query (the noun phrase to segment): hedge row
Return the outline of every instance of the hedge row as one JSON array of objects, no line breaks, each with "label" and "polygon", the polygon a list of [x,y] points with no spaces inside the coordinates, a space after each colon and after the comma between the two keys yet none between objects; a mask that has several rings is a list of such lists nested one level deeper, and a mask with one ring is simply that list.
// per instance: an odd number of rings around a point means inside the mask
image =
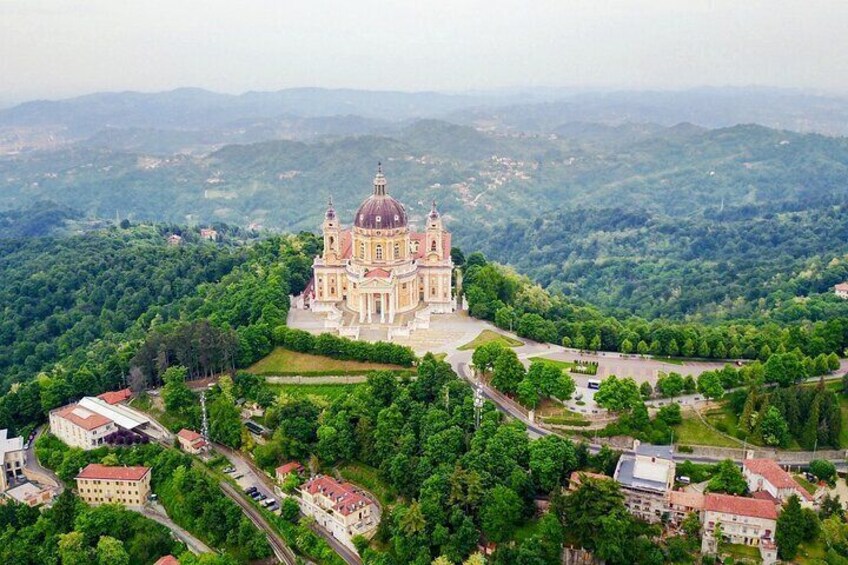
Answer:
[{"label": "hedge row", "polygon": [[274,340],[277,345],[299,352],[326,356],[337,359],[390,364],[394,364],[407,367],[413,366],[417,359],[410,347],[384,342],[377,342],[373,343],[353,340],[325,333],[316,336],[308,332],[284,326],[278,326],[274,331]]}]

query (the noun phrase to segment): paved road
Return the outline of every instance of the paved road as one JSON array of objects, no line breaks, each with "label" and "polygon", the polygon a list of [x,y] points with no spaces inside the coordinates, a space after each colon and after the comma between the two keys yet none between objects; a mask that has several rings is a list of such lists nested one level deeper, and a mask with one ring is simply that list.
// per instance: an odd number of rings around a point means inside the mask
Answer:
[{"label": "paved road", "polygon": [[256,507],[245,499],[242,493],[225,481],[221,481],[219,484],[223,492],[240,506],[245,514],[257,527],[265,531],[270,545],[275,555],[280,562],[286,565],[297,565],[297,559],[293,551],[287,546],[285,542],[272,526],[268,523]]},{"label": "paved road", "polygon": [[[541,427],[530,422],[528,416],[512,401],[497,391],[474,379],[470,370],[471,351],[460,351],[456,350],[447,356],[446,361],[451,364],[455,372],[473,386],[479,386],[482,390],[483,396],[495,404],[498,409],[513,418],[517,419],[526,425],[530,436],[534,438],[557,433]],[[525,340],[525,345],[515,349],[521,357],[526,358],[555,347],[548,348],[546,344],[539,344]],[[721,461],[725,457],[710,457],[689,455],[684,458],[696,463],[713,463]],[[845,459],[831,460],[840,469],[848,468]],[[595,453],[601,448],[601,444],[588,443],[590,452]],[[787,465],[791,464],[798,465],[797,461],[777,460],[778,463]],[[848,360],[843,360],[841,371],[848,369]],[[622,450],[626,453],[631,453],[633,450]],[[504,332],[499,330],[500,334],[511,335]],[[842,378],[837,375],[829,378]]]},{"label": "paved road", "polygon": [[[269,497],[275,497],[273,482],[268,475],[258,468],[246,457],[240,453],[220,444],[213,444],[216,450],[227,458],[236,471],[231,474],[235,477],[241,475],[236,481],[242,489],[254,486],[261,492]],[[350,565],[361,565],[362,561],[356,553],[343,544],[325,529],[313,523],[312,530],[326,540],[333,550]]]},{"label": "paved road", "polygon": [[139,510],[131,507],[146,517],[155,521],[166,527],[178,538],[185,543],[189,550],[196,555],[203,553],[215,553],[213,549],[171,520],[167,515],[164,509],[156,505],[146,505]]},{"label": "paved road", "polygon": [[35,450],[35,444],[37,440],[46,430],[46,425],[42,425],[38,430],[32,442],[26,449],[26,461],[24,470],[24,474],[29,480],[37,483],[55,488],[57,497],[64,489],[64,486],[61,480],[50,470],[42,466],[38,460]]}]

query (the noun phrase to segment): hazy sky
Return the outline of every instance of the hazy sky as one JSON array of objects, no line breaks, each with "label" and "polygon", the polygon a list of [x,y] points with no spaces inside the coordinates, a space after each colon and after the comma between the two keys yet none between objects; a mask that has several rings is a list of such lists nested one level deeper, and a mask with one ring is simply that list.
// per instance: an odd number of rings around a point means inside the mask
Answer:
[{"label": "hazy sky", "polygon": [[353,0],[292,2],[284,0],[0,0],[0,97],[8,101],[36,97],[55,98],[101,90],[161,90],[194,85],[228,93],[307,86],[453,91],[523,86],[556,86],[642,88],[679,88],[704,85],[770,85],[848,92],[848,3],[844,0],[636,0],[626,1],[580,0],[437,0],[399,1]]}]

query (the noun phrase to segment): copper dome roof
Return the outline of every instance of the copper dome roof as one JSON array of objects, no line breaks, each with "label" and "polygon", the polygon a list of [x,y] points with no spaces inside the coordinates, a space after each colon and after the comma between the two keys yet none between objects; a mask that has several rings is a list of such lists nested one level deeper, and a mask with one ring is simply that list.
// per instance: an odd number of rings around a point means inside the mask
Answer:
[{"label": "copper dome roof", "polygon": [[374,181],[374,193],[361,204],[355,213],[354,224],[357,228],[370,229],[393,229],[406,227],[408,222],[404,206],[386,193],[386,180],[382,172],[381,166],[378,165],[378,171]]}]

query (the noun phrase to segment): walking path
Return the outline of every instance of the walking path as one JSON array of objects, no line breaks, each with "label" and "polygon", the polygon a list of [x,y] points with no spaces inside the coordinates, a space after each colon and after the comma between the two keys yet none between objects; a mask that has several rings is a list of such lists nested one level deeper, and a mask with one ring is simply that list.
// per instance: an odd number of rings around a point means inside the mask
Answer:
[{"label": "walking path", "polygon": [[203,553],[214,553],[214,550],[183,528],[178,525],[169,518],[165,509],[156,503],[151,503],[139,509],[129,508],[140,513],[146,517],[157,522],[166,527],[177,537],[184,542],[190,551],[196,555]]}]

